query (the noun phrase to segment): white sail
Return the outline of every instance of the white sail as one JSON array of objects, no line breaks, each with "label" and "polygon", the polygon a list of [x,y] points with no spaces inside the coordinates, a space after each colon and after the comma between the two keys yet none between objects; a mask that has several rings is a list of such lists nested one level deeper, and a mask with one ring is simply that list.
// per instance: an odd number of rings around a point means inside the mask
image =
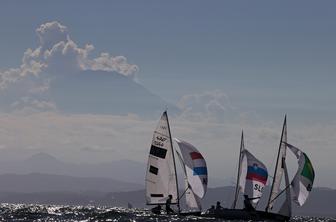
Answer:
[{"label": "white sail", "polygon": [[201,202],[201,198],[200,198],[196,195],[195,194],[191,189],[188,189],[186,192],[186,203],[189,208],[196,209],[196,211],[201,211],[202,209]]},{"label": "white sail", "polygon": [[286,118],[285,116],[282,132],[281,139],[278,152],[277,161],[277,162],[274,175],[273,182],[271,189],[270,197],[269,197],[267,209],[272,209],[274,204],[274,201],[277,197],[279,193],[283,174],[284,172],[284,164],[286,156],[286,145],[282,142],[287,142],[287,131]]},{"label": "white sail", "polygon": [[286,163],[284,160],[284,171],[286,188],[285,193],[286,191],[286,197],[279,211],[279,214],[284,215],[290,217],[291,217],[292,212],[291,205],[291,194],[290,189],[289,178]]},{"label": "white sail", "polygon": [[193,192],[197,197],[201,198],[205,195],[207,188],[208,179],[207,168],[206,163],[202,155],[194,146],[189,143],[175,139],[180,149],[183,160],[185,165],[188,182],[190,187]]},{"label": "white sail", "polygon": [[238,165],[237,180],[235,191],[235,194],[233,203],[231,208],[234,209],[236,208],[236,206],[240,189],[240,182],[244,183],[245,185],[245,181],[241,181],[242,161],[242,152],[245,148],[244,147],[244,137],[243,130],[241,136],[241,141],[239,155]]},{"label": "white sail", "polygon": [[169,196],[167,195],[172,195],[172,204],[178,203],[178,188],[174,163],[173,154],[173,150],[168,120],[167,114],[165,111],[162,115],[154,133],[150,150],[148,161],[145,184],[146,188],[146,198],[147,204],[164,204]]},{"label": "white sail", "polygon": [[291,184],[293,188],[294,194],[294,202],[301,206],[305,203],[308,197],[310,192],[312,189],[315,176],[315,173],[312,165],[311,162],[306,154],[296,147],[293,146],[287,143],[287,147],[294,153],[298,160],[298,169],[296,174],[295,175]]},{"label": "white sail", "polygon": [[190,208],[198,210],[196,211],[200,211],[202,210],[201,203],[201,199],[195,195],[191,188],[191,187],[189,184],[187,176],[186,167],[182,157],[180,153],[176,151],[177,156],[180,162],[183,169],[184,175],[185,189],[184,193],[186,198],[186,205]]},{"label": "white sail", "polygon": [[249,195],[247,196],[252,199],[252,202],[256,204],[260,199],[262,195],[264,187],[267,181],[268,175],[267,169],[264,164],[249,152],[249,151],[245,149],[242,151],[241,172],[239,182],[240,189],[245,195]]}]

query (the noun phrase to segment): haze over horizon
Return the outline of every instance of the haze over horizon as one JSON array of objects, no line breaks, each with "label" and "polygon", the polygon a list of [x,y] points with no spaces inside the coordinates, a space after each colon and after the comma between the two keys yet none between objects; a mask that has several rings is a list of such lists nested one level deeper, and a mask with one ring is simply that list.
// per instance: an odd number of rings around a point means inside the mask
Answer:
[{"label": "haze over horizon", "polygon": [[[149,5],[131,1],[97,3],[88,1],[75,1],[70,4],[66,1],[52,2],[37,1],[33,2],[3,1],[0,5],[0,26],[2,30],[0,46],[0,162],[24,160],[37,153],[48,153],[60,160],[71,163],[89,163],[94,164],[126,159],[146,163],[153,131],[162,112],[167,108],[173,136],[188,141],[196,146],[204,155],[208,164],[210,177],[223,178],[228,185],[235,179],[241,128],[246,134],[246,147],[264,162],[272,174],[284,115],[288,116],[288,142],[302,149],[309,155],[316,172],[315,186],[336,188],[336,163],[333,159],[336,155],[336,126],[335,73],[336,29],[335,3],[331,1],[316,3],[312,1],[254,2],[235,1],[231,2],[214,1],[211,5],[201,1],[179,2],[179,7],[173,2],[153,2]],[[295,172],[296,163],[294,157],[289,157],[291,172]],[[80,12],[84,16],[74,16],[73,10]],[[35,7],[24,7],[32,3]]]}]

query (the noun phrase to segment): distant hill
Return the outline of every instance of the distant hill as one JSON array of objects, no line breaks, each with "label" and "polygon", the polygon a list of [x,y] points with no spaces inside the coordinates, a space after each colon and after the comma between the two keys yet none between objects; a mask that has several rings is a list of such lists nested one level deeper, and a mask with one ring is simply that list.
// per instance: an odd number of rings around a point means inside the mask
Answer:
[{"label": "distant hill", "polygon": [[299,208],[300,207],[295,207],[295,212],[300,215],[319,216],[336,216],[336,206],[335,202],[336,198],[336,190],[327,188],[315,188],[311,193],[308,200],[303,207]]},{"label": "distant hill", "polygon": [[108,162],[99,163],[95,164],[88,164],[84,163],[78,164],[64,162],[47,153],[38,153],[22,161],[6,161],[4,160],[0,161],[0,174],[28,174],[32,173],[49,174],[64,175],[78,177],[96,177],[117,179],[123,181],[131,183],[140,184],[144,184],[144,177],[146,168],[146,164],[130,160],[120,160]]},{"label": "distant hill", "polygon": [[65,192],[69,193],[74,192],[83,192],[83,193],[91,191],[98,192],[115,192],[137,190],[143,188],[143,186],[138,184],[130,183],[117,180],[109,178],[89,177],[76,177],[60,175],[53,175],[47,174],[33,173],[31,174],[20,175],[18,174],[8,174],[0,175],[0,192],[8,193],[12,192],[17,193],[24,193],[47,192]]},{"label": "distant hill", "polygon": [[[150,206],[145,206],[145,194],[144,190],[136,190],[136,191],[104,193],[104,192],[39,192],[32,193],[0,192],[0,198],[2,202],[13,203],[32,203],[55,204],[64,204],[83,205],[92,204],[96,205],[117,206],[127,207],[127,203],[131,203],[134,207],[145,208],[150,208]],[[293,215],[311,216],[336,217],[336,208],[332,201],[336,198],[336,190],[324,188],[314,188],[308,200],[304,206],[300,208],[293,204]],[[217,202],[218,200],[221,201],[223,206],[227,208],[231,206],[234,188],[232,187],[221,187],[217,188],[210,188],[202,202],[204,209],[206,209]],[[242,207],[241,205],[242,201],[240,201],[238,207]],[[260,206],[264,204],[262,202]],[[260,209],[264,209],[261,206]]]},{"label": "distant hill", "polygon": [[[92,177],[111,178],[126,182],[138,184],[144,184],[145,172],[148,165],[144,162],[142,163],[130,160],[118,160],[109,162],[105,162],[93,164],[84,163],[76,164],[62,161],[47,153],[40,152],[22,161],[7,161],[0,158],[0,174],[28,174],[32,173],[49,174],[64,175],[78,177]],[[220,186],[225,184],[225,180],[212,177],[210,179],[211,186]],[[180,180],[182,187],[184,179]]]}]

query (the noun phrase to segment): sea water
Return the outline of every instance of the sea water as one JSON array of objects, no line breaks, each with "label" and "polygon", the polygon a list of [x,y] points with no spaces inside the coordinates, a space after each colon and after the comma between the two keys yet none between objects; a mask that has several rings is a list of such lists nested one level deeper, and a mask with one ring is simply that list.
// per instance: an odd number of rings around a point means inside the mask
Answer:
[{"label": "sea water", "polygon": [[[85,222],[89,222],[93,221],[98,222],[105,221],[124,222],[135,222],[137,221],[142,222],[153,221],[157,222],[162,221],[188,221],[192,222],[215,221],[224,221],[218,219],[204,218],[192,216],[184,217],[161,215],[154,215],[147,210],[143,209],[128,209],[117,207],[112,208],[108,207],[82,206],[49,205],[41,205],[33,204],[29,205],[25,204],[0,204],[0,221],[25,221],[29,222],[60,221],[71,222],[76,221]],[[312,221],[327,222],[336,221],[336,218],[308,217],[293,217],[292,221]]]}]

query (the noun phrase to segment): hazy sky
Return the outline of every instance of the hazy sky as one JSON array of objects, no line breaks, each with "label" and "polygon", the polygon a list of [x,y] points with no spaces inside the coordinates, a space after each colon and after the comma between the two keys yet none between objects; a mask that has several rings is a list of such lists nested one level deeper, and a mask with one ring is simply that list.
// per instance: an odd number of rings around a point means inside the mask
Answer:
[{"label": "hazy sky", "polygon": [[[66,160],[79,162],[92,161],[96,162],[130,158],[139,161],[145,161],[153,131],[159,116],[154,116],[149,120],[136,115],[138,110],[131,110],[123,115],[100,115],[96,113],[63,114],[55,101],[45,99],[54,76],[42,77],[41,73],[48,72],[56,66],[59,73],[67,73],[74,63],[86,70],[102,70],[119,73],[140,84],[169,103],[174,104],[182,110],[182,114],[171,119],[174,137],[183,137],[205,152],[212,172],[225,172],[217,176],[229,178],[234,175],[236,152],[238,148],[241,128],[245,128],[247,136],[247,146],[271,168],[277,147],[284,114],[288,113],[289,141],[307,151],[317,171],[317,185],[336,187],[336,164],[332,158],[336,156],[336,114],[336,74],[336,24],[335,1],[192,1],[0,1],[0,70],[0,102],[12,104],[0,116],[0,146],[4,155],[14,156],[44,151]],[[74,87],[88,83],[79,78]],[[37,107],[26,112],[26,103]],[[121,91],[119,97],[121,101],[125,92]],[[57,44],[61,41],[69,42],[65,45]],[[51,28],[46,23],[55,25]],[[28,92],[29,96],[21,96]]]}]

